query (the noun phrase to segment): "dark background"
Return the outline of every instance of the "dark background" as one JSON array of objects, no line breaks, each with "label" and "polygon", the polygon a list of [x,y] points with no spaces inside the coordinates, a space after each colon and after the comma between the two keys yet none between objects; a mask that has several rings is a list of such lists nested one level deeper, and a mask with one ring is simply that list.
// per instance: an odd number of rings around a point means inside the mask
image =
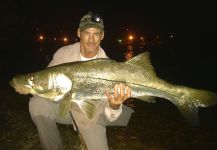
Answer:
[{"label": "dark background", "polygon": [[[63,43],[54,42],[52,37],[59,37],[66,35],[72,39],[66,44],[74,43],[77,39],[76,34],[78,25],[80,18],[90,10],[101,14],[105,25],[105,38],[102,45],[109,57],[116,60],[120,60],[120,56],[124,53],[123,47],[119,47],[117,43],[117,39],[126,35],[127,32],[143,35],[149,40],[147,48],[151,53],[153,64],[160,77],[171,81],[196,87],[210,89],[216,91],[216,73],[215,68],[217,61],[215,52],[217,47],[215,42],[217,38],[216,19],[216,3],[209,1],[200,2],[170,1],[145,1],[141,2],[137,1],[108,1],[43,1],[45,0],[31,1],[22,0],[14,1],[2,1],[0,7],[1,23],[0,30],[1,34],[0,39],[1,43],[0,70],[0,80],[2,85],[7,82],[16,74],[29,72],[44,68],[52,58],[52,56],[57,49],[64,45]],[[158,35],[159,41],[163,43],[163,47],[152,42]],[[43,43],[37,39],[40,34],[44,34],[46,39]],[[173,39],[168,38],[170,34],[174,35]]]}]

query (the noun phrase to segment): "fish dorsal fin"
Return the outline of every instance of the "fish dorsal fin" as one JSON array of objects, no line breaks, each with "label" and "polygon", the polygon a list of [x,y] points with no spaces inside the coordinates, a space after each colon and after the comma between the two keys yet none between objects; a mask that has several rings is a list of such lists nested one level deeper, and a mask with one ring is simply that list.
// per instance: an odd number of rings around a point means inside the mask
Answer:
[{"label": "fish dorsal fin", "polygon": [[150,56],[150,52],[144,52],[140,54],[125,62],[127,64],[129,64],[139,66],[143,69],[145,69],[150,75],[155,76],[156,76],[155,70],[154,69],[151,63]]}]

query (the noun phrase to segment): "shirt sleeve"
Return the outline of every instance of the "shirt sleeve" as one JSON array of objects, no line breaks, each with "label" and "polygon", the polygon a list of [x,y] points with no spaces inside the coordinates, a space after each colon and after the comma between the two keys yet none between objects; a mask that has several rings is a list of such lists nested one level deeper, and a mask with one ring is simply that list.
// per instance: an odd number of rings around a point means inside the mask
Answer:
[{"label": "shirt sleeve", "polygon": [[107,120],[111,122],[115,121],[117,118],[118,120],[118,118],[122,113],[122,103],[120,107],[118,110],[115,110],[109,107],[109,105],[106,106],[105,111],[105,115]]},{"label": "shirt sleeve", "polygon": [[59,64],[64,63],[65,59],[66,59],[65,55],[65,51],[64,48],[60,48],[60,49],[56,51],[56,52],[53,56],[53,58],[49,64],[48,67],[54,66]]}]

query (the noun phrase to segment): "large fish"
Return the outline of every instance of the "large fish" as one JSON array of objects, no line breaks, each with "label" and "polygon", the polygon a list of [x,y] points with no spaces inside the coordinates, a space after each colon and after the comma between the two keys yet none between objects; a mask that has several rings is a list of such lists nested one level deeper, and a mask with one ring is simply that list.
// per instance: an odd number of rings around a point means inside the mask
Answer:
[{"label": "large fish", "polygon": [[20,75],[15,76],[10,83],[15,89],[17,91],[22,94],[29,94],[41,96],[55,102],[61,102],[60,113],[62,116],[69,110],[72,102],[78,103],[77,104],[90,120],[93,117],[95,109],[93,104],[91,102],[93,101],[106,99],[105,90],[108,89],[112,91],[115,84],[122,83],[127,84],[132,89],[132,97],[148,102],[152,102],[149,97],[158,97],[166,99],[173,103],[179,110],[185,119],[192,124],[195,125],[199,123],[198,112],[198,107],[208,107],[217,103],[217,94],[210,91],[195,89],[186,86],[176,85],[172,84],[157,77],[153,67],[151,64],[148,52],[144,52],[125,62],[118,62],[105,58],[98,59],[82,62],[82,61],[66,63],[44,69],[40,71],[28,74]]}]

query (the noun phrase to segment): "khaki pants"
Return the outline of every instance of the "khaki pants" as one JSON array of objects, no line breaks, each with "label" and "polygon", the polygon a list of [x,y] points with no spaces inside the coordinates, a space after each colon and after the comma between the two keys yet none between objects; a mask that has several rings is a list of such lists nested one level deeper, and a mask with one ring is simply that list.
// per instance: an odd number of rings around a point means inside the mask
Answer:
[{"label": "khaki pants", "polygon": [[[58,116],[59,110],[59,104],[58,104],[37,96],[33,96],[35,97],[32,97],[29,103],[29,109],[32,119],[35,124],[37,128],[41,143],[46,150],[63,150],[63,146],[59,131],[57,127],[56,123],[65,124],[72,124],[72,119],[69,112],[66,117],[62,118]],[[87,129],[84,129],[80,130],[81,133],[86,144],[88,148],[88,150],[108,150],[108,147],[106,133],[106,127],[102,125],[98,124],[94,124],[94,125]]]}]

